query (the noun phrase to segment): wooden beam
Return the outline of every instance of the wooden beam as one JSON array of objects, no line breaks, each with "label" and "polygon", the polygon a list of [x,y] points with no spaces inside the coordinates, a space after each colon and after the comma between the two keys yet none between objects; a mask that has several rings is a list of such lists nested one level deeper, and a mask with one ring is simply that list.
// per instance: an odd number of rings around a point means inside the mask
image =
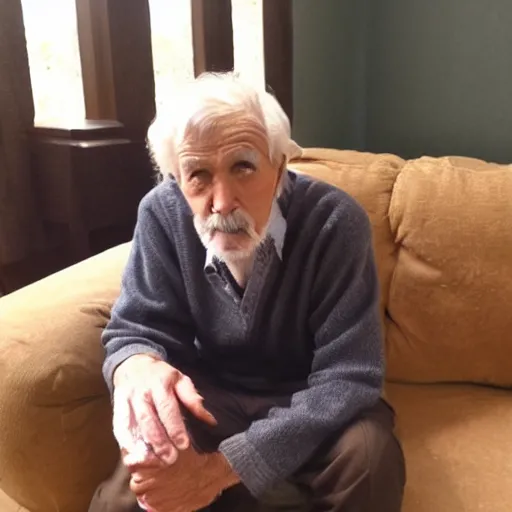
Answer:
[{"label": "wooden beam", "polygon": [[43,235],[37,212],[37,204],[34,197],[27,132],[33,127],[34,109],[22,8],[20,0],[0,0],[0,280],[5,282],[2,265],[19,261],[35,250],[44,242]]},{"label": "wooden beam", "polygon": [[155,88],[151,41],[150,14],[148,0],[76,0],[79,40],[87,120],[115,120],[121,122],[133,137],[144,138],[148,127],[155,114]]},{"label": "wooden beam", "polygon": [[82,75],[86,118],[93,120],[115,120],[117,116],[112,59],[112,51],[110,43],[110,31],[108,15],[108,2],[104,0],[76,0],[77,24]]},{"label": "wooden beam", "polygon": [[292,0],[263,0],[264,57],[265,63],[265,77],[266,83],[272,90],[288,116],[291,123],[293,119],[293,33]]},{"label": "wooden beam", "polygon": [[109,15],[113,70],[116,95],[117,119],[133,132],[145,139],[148,127],[155,115],[155,84],[151,37],[150,13],[148,0],[109,0]]},{"label": "wooden beam", "polygon": [[233,35],[231,0],[191,0],[192,26],[194,57],[194,71],[196,76],[206,71],[230,71],[234,69]]}]

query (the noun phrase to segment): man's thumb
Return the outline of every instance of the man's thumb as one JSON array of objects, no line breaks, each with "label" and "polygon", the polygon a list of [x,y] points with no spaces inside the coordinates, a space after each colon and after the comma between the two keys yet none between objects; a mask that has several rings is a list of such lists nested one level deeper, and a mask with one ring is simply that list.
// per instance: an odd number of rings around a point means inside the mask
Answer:
[{"label": "man's thumb", "polygon": [[188,376],[183,375],[178,381],[175,386],[175,394],[181,402],[194,416],[212,426],[216,426],[217,422],[213,415],[203,406],[203,397],[199,394],[192,381]]}]

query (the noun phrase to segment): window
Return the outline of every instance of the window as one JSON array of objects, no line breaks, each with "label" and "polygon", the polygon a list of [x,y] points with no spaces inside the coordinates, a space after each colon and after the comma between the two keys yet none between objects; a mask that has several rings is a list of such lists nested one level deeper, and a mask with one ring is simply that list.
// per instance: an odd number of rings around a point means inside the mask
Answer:
[{"label": "window", "polygon": [[[77,29],[75,0],[21,0],[23,9],[31,78],[35,108],[35,124],[60,126],[65,127],[85,119],[84,98]],[[177,83],[190,80],[194,75],[191,12],[191,0],[149,0],[151,22],[156,103],[158,108]],[[235,70],[252,83],[264,84],[265,80],[263,42],[263,13],[262,0],[232,0],[232,14]]]},{"label": "window", "polygon": [[234,64],[235,70],[239,72],[241,76],[252,83],[262,85],[265,83],[263,44],[263,13],[262,0],[232,0],[233,44],[234,42]]},{"label": "window", "polygon": [[[191,0],[149,0],[151,19],[152,42],[155,79],[155,96],[157,108],[163,104],[167,95],[171,92],[173,87],[181,81],[188,81],[194,77],[192,26],[191,21]],[[262,0],[232,0],[232,15],[235,70],[248,80],[255,83],[264,84],[263,24]]]},{"label": "window", "polygon": [[22,0],[22,4],[35,109],[35,124],[64,126],[85,119],[85,112],[78,41],[75,4],[74,0]]},{"label": "window", "polygon": [[151,19],[152,42],[155,79],[155,97],[157,108],[164,102],[166,97],[175,85],[181,81],[188,81],[194,77],[191,13],[190,0],[149,0]]}]

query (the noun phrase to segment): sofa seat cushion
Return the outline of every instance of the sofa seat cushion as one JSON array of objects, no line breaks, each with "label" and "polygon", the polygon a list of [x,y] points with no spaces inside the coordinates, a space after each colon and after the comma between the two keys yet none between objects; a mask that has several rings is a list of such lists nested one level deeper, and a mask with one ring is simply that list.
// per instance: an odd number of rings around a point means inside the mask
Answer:
[{"label": "sofa seat cushion", "polygon": [[392,384],[387,387],[388,398],[397,411],[398,434],[402,441],[406,457],[408,477],[403,512],[510,512],[512,505],[512,391],[465,385],[410,385]]}]

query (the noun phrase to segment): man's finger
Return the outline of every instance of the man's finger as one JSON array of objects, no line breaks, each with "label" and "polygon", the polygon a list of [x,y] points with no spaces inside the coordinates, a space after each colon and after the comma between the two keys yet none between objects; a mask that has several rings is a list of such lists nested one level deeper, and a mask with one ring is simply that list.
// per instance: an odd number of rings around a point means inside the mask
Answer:
[{"label": "man's finger", "polygon": [[[157,401],[149,391],[145,393],[134,393],[131,399],[135,418],[144,442],[148,444],[156,456],[168,464],[172,464],[176,461],[178,454],[172,440],[160,419],[160,411],[158,408]],[[174,396],[167,397],[167,402],[176,402]]]},{"label": "man's finger", "polygon": [[131,477],[130,482],[130,488],[133,493],[137,495],[143,494],[155,487],[156,483],[156,475],[147,473],[145,474],[141,472],[134,472]]},{"label": "man's finger", "polygon": [[173,389],[165,386],[156,386],[153,392],[154,405],[162,426],[165,430],[168,437],[174,446],[180,450],[186,450],[190,444],[190,440],[186,429],[178,402]]},{"label": "man's finger", "polygon": [[216,426],[217,422],[214,416],[204,407],[202,398],[196,389],[191,379],[187,376],[182,374],[176,383],[174,388],[176,395],[183,405],[198,419],[212,426]]},{"label": "man's finger", "polygon": [[121,388],[117,388],[114,390],[113,401],[113,433],[120,448],[130,452],[134,451],[136,447],[136,440],[133,433],[136,428],[136,423],[128,397]]}]

